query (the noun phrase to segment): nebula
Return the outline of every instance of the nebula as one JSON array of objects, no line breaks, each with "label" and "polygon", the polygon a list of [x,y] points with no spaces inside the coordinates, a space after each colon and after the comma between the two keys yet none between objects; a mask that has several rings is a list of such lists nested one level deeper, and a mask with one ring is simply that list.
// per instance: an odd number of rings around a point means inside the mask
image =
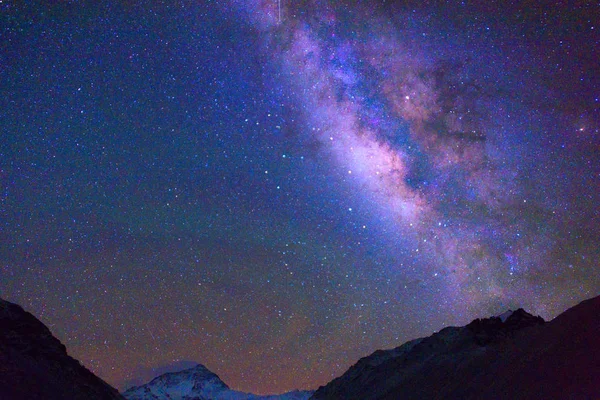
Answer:
[{"label": "nebula", "polygon": [[497,219],[513,212],[512,198],[517,195],[513,178],[517,174],[502,164],[501,138],[495,137],[498,127],[494,126],[488,108],[493,106],[494,91],[469,76],[469,71],[462,60],[450,60],[422,51],[409,50],[402,43],[402,37],[390,28],[379,29],[384,18],[380,15],[363,24],[361,34],[343,25],[356,16],[339,16],[335,7],[326,5],[311,18],[302,19],[301,13],[286,9],[284,21],[275,20],[272,1],[249,7],[249,13],[260,28],[265,47],[281,68],[282,76],[292,81],[295,97],[304,111],[302,126],[297,133],[318,142],[320,151],[334,168],[348,173],[344,180],[376,208],[382,219],[392,220],[394,228],[410,239],[415,249],[430,256],[428,269],[443,271],[448,294],[457,301],[478,304],[491,297],[506,300],[505,285],[496,277],[498,268],[506,262],[502,247],[511,245],[496,238],[504,233]]}]

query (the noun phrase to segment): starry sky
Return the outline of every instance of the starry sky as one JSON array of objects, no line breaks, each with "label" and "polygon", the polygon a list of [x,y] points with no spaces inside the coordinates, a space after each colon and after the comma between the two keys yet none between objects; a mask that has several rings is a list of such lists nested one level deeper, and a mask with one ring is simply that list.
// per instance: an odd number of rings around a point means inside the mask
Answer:
[{"label": "starry sky", "polygon": [[1,0],[0,11],[0,297],[19,303],[41,319],[82,363],[119,390],[147,381],[158,372],[201,362],[234,388],[260,394],[321,386],[376,349],[390,348],[443,328],[520,307],[550,319],[581,300],[600,294],[600,45],[600,8],[596,2],[238,0],[62,2]]}]

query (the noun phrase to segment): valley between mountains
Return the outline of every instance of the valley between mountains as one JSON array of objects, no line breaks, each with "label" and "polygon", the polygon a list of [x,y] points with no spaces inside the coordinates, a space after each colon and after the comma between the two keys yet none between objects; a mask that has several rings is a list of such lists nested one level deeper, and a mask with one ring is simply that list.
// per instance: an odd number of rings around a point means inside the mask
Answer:
[{"label": "valley between mountains", "polygon": [[489,318],[477,319],[462,327],[447,327],[427,337],[416,339],[390,350],[379,350],[359,360],[343,374],[315,391],[302,390],[276,395],[263,396],[233,390],[214,373],[201,364],[182,371],[160,375],[146,384],[131,388],[121,394],[68,355],[66,347],[39,320],[18,305],[0,299],[0,398],[7,400],[111,399],[146,400],[331,400],[456,399],[600,399],[600,296],[582,302],[548,322],[521,309]]}]

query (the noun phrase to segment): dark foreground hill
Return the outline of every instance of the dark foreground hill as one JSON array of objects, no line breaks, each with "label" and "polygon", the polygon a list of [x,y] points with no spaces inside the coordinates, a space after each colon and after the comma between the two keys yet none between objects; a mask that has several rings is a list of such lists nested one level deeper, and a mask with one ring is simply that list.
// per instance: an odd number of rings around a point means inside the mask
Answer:
[{"label": "dark foreground hill", "polygon": [[498,317],[476,320],[464,327],[448,327],[429,337],[412,341],[392,350],[378,351],[360,360],[343,375],[317,390],[311,400],[340,399],[349,400],[446,399],[600,399],[600,296],[581,303],[548,322],[527,313],[521,309]]},{"label": "dark foreground hill", "polygon": [[[448,327],[429,337],[411,341],[395,349],[377,352],[360,360],[343,375],[317,390],[311,398],[315,400],[331,399],[358,400],[439,399],[600,399],[600,296],[580,303],[548,323],[520,309],[487,319],[478,319],[463,327]],[[40,321],[19,306],[0,299],[0,400],[124,399],[118,392],[93,374],[68,355],[65,348]],[[137,399],[267,400],[306,399],[311,392],[293,392],[277,396],[258,396],[229,389],[215,374],[198,365],[192,369],[159,377],[146,385],[131,389],[126,394],[126,398]]]},{"label": "dark foreground hill", "polygon": [[31,314],[23,310],[20,306],[0,299],[0,400],[63,400],[67,399],[80,400],[101,400],[124,399],[116,390],[107,384],[67,354],[65,346],[51,334],[48,328]]}]

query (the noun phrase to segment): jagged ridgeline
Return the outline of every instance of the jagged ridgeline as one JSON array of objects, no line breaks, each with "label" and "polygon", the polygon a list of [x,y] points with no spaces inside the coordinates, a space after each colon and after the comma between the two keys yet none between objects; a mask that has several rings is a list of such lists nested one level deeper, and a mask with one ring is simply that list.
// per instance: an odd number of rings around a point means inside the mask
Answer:
[{"label": "jagged ridgeline", "polygon": [[68,355],[65,347],[40,321],[17,305],[0,299],[0,400],[76,399],[186,400],[318,400],[473,399],[600,399],[600,296],[581,303],[548,322],[521,309],[486,319],[477,319],[463,327],[448,327],[428,337],[413,340],[392,350],[380,350],[360,360],[345,373],[316,391],[295,391],[280,395],[262,396],[232,390],[215,374],[200,364],[187,370],[161,375],[147,384],[129,389],[123,396]]},{"label": "jagged ridgeline", "polygon": [[477,319],[464,327],[448,327],[428,337],[411,341],[393,350],[378,351],[360,360],[343,375],[317,390],[312,399],[317,400],[334,399],[357,400],[428,399],[511,399],[600,399],[600,296],[581,303],[548,322],[521,309],[488,319]]}]

